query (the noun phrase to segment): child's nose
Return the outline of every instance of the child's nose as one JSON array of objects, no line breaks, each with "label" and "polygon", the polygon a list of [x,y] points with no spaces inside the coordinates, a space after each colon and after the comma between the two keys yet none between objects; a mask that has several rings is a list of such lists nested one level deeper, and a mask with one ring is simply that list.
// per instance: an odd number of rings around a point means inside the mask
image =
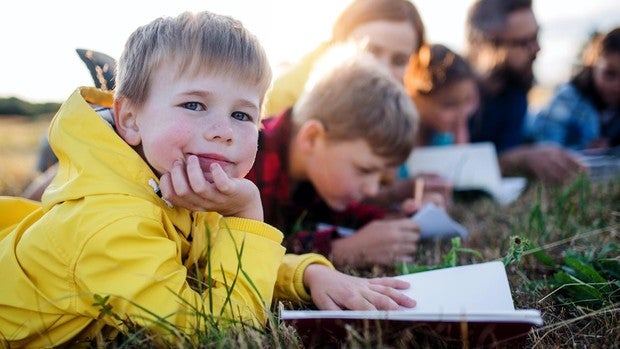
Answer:
[{"label": "child's nose", "polygon": [[230,121],[230,117],[214,117],[208,119],[204,134],[205,139],[213,141],[219,141],[228,143],[233,141],[233,133],[232,126]]}]

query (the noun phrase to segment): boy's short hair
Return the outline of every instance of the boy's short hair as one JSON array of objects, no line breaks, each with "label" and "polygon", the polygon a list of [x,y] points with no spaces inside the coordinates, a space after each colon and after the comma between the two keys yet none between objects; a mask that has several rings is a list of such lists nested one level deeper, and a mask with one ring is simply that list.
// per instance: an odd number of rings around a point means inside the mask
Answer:
[{"label": "boy's short hair", "polygon": [[388,70],[369,53],[359,48],[336,46],[317,63],[307,83],[306,88],[293,108],[293,121],[295,133],[305,121],[312,119],[320,121],[326,129],[328,139],[335,141],[348,141],[365,139],[376,154],[388,160],[391,165],[397,165],[403,163],[409,155],[414,145],[419,113],[401,83],[392,77]]},{"label": "boy's short hair", "polygon": [[219,74],[224,73],[249,84],[258,86],[261,91],[261,104],[265,93],[271,81],[271,69],[265,52],[258,39],[245,28],[240,21],[230,17],[205,11],[196,13],[185,12],[175,17],[161,17],[135,30],[128,39],[118,63],[115,94],[126,98],[140,106],[147,100],[152,73],[162,64],[174,61],[178,66],[178,76],[187,73],[207,72],[211,74]]}]

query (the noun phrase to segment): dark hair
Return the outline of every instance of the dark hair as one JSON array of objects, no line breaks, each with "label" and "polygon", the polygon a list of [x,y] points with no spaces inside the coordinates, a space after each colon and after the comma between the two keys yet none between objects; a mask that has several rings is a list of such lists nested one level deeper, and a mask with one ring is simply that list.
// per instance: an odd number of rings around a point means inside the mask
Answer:
[{"label": "dark hair", "polygon": [[507,18],[512,12],[523,9],[532,9],[532,0],[478,0],[473,3],[469,9],[466,22],[466,37],[469,45],[476,44],[484,42],[495,41],[504,29],[507,22]]},{"label": "dark hair", "polygon": [[613,53],[620,54],[620,26],[611,30],[605,35],[599,32],[594,32],[590,37],[581,54],[581,65],[574,74],[570,81],[579,92],[591,100],[598,109],[604,108],[604,102],[597,92],[594,84],[593,69],[597,59],[603,55]]},{"label": "dark hair", "polygon": [[472,79],[476,80],[476,75],[468,62],[460,55],[443,45],[440,44],[424,45],[417,55],[412,55],[406,70],[404,78],[404,84],[409,95],[412,96],[420,94],[429,95],[446,86],[465,79]]},{"label": "dark hair", "polygon": [[416,53],[425,42],[425,31],[422,19],[417,9],[411,1],[407,0],[354,0],[340,15],[334,24],[332,32],[332,42],[341,42],[346,41],[348,36],[354,29],[363,24],[370,22],[382,20],[397,21],[409,21],[419,37],[418,45],[415,49]]}]

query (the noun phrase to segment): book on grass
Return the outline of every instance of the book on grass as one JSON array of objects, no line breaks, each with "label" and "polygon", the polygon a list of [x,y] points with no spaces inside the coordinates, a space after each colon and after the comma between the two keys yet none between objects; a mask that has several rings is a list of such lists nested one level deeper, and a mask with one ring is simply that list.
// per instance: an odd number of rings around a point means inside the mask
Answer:
[{"label": "book on grass", "polygon": [[420,228],[420,239],[423,240],[439,238],[446,238],[459,237],[464,240],[468,238],[469,234],[468,230],[449,216],[445,209],[439,207],[432,203],[427,203],[417,212],[410,218],[417,222]]},{"label": "book on grass", "polygon": [[405,164],[408,174],[412,176],[423,173],[433,173],[441,175],[452,182],[456,191],[465,191],[478,190],[488,194],[499,203],[503,205],[510,204],[519,197],[528,182],[522,177],[502,177],[494,145],[489,142],[437,146],[415,147]]},{"label": "book on grass", "polygon": [[599,182],[611,180],[620,176],[620,146],[604,149],[589,149],[572,152],[584,165],[587,169],[587,172],[590,179],[595,182]]},{"label": "book on grass", "polygon": [[398,276],[394,278],[408,281],[411,287],[403,292],[417,301],[416,307],[390,311],[355,311],[345,310],[335,311],[313,310],[280,310],[280,319],[295,326],[302,336],[323,342],[338,341],[348,329],[366,329],[371,328],[386,336],[408,329],[430,333],[446,340],[481,344],[517,342],[523,341],[531,328],[544,324],[539,310],[533,309],[515,309],[504,265],[498,261],[434,270]]},{"label": "book on grass", "polygon": [[[468,230],[463,226],[452,219],[444,209],[439,207],[432,203],[427,203],[417,212],[410,218],[417,222],[420,228],[420,240],[426,240],[440,238],[450,238],[458,236],[465,240],[469,234]],[[324,223],[317,223],[317,230],[335,229],[339,237],[347,237],[355,234],[355,229],[344,227],[336,226]]]}]

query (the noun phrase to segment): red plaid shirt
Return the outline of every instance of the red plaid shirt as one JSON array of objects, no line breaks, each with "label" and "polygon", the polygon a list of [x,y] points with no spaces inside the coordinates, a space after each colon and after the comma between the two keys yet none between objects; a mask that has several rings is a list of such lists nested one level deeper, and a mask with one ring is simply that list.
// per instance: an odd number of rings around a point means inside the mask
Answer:
[{"label": "red plaid shirt", "polygon": [[[349,207],[346,211],[338,212],[331,210],[317,193],[309,181],[295,181],[290,178],[288,171],[288,154],[292,123],[292,110],[290,109],[276,117],[264,119],[262,123],[263,127],[259,134],[258,151],[255,163],[251,171],[246,177],[254,182],[259,188],[265,216],[265,222],[282,230],[285,235],[285,245],[290,253],[299,253],[316,252],[328,256],[331,250],[331,240],[341,237],[336,227],[342,227],[356,230],[372,220],[384,217],[386,212],[378,207],[365,204],[358,204]],[[331,227],[319,227],[320,222],[326,224]]]}]

